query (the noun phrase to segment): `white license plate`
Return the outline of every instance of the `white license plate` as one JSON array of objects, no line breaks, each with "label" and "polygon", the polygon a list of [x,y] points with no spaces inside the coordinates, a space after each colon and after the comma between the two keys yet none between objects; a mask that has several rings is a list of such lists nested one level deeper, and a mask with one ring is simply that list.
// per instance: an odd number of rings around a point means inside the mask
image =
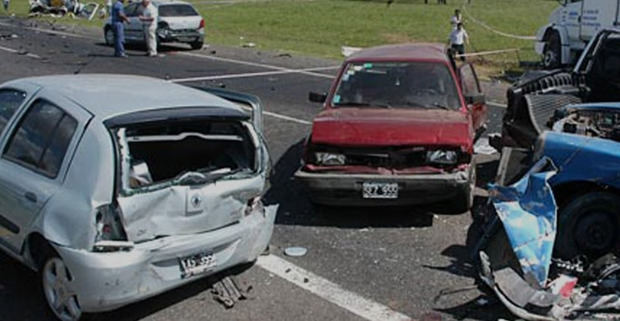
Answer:
[{"label": "white license plate", "polygon": [[399,188],[397,183],[384,183],[364,182],[362,185],[362,197],[368,199],[398,199],[398,194]]},{"label": "white license plate", "polygon": [[194,37],[178,37],[178,41],[181,42],[191,42],[195,41],[196,38]]},{"label": "white license plate", "polygon": [[198,254],[181,258],[179,258],[179,264],[181,272],[181,278],[188,278],[192,276],[200,274],[205,273],[214,269],[217,265],[215,256],[210,252],[204,252],[199,254]]}]

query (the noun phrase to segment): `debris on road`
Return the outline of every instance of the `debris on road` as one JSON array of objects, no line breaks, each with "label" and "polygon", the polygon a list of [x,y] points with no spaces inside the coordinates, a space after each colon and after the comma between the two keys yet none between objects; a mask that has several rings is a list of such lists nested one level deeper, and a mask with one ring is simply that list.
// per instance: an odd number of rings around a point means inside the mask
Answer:
[{"label": "debris on road", "polygon": [[307,249],[303,247],[289,247],[284,250],[284,254],[291,257],[301,257],[306,255],[307,253]]},{"label": "debris on road", "polygon": [[85,18],[91,21],[96,14],[99,7],[99,4],[93,2],[84,4],[77,0],[29,0],[30,7],[29,12],[29,17],[34,17],[42,15],[50,15],[54,17],[61,17],[67,15],[76,18]]},{"label": "debris on road", "polygon": [[478,139],[474,145],[474,153],[477,154],[486,155],[490,155],[497,154],[498,152],[492,145],[491,147],[490,141],[488,137],[483,137],[479,139]]},{"label": "debris on road", "polygon": [[588,260],[577,257],[569,262],[555,258],[554,246],[557,236],[559,240],[563,236],[557,232],[557,207],[550,182],[558,172],[551,158],[543,157],[524,175],[515,183],[508,186],[491,185],[490,207],[494,209],[484,230],[483,242],[476,251],[480,258],[480,275],[482,280],[493,289],[500,300],[514,315],[527,320],[556,320],[573,319],[604,320],[620,318],[620,259],[610,253],[601,257],[590,257],[593,263],[588,264]]},{"label": "debris on road", "polygon": [[247,48],[252,48],[256,47],[256,44],[252,42],[249,42],[242,44],[242,47]]},{"label": "debris on road", "polygon": [[250,285],[244,284],[244,282],[239,282],[234,275],[232,276],[227,276],[219,281],[213,284],[212,292],[214,300],[224,305],[228,309],[232,308],[239,301],[248,299],[251,291],[254,288]]}]

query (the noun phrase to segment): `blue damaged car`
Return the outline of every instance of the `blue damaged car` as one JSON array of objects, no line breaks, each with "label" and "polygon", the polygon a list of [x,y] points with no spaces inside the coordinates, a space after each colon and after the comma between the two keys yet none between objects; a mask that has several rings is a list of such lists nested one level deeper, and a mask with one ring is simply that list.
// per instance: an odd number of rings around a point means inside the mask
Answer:
[{"label": "blue damaged car", "polygon": [[538,138],[532,152],[526,149],[512,148],[504,148],[498,172],[499,183],[512,183],[516,177],[521,177],[524,171],[533,163],[543,157],[548,157],[554,163],[558,170],[557,174],[549,179],[558,208],[558,234],[555,250],[559,257],[570,259],[581,254],[597,257],[610,252],[618,252],[620,241],[618,233],[620,229],[620,103],[591,103],[587,104],[568,105],[555,111],[547,125],[552,130],[543,132]]},{"label": "blue damaged car", "polygon": [[594,103],[564,106],[556,111],[545,126],[551,129],[540,134],[533,149],[503,148],[496,183],[489,187],[491,216],[484,229],[485,234],[474,251],[480,259],[482,280],[493,289],[502,303],[518,317],[529,320],[599,319],[620,319],[620,239],[618,232],[620,225],[620,103]]}]

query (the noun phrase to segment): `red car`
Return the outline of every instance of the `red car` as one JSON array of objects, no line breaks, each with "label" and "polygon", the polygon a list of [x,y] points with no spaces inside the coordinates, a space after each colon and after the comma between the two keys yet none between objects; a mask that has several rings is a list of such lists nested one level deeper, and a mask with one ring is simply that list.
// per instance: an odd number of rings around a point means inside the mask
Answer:
[{"label": "red car", "polygon": [[473,158],[473,142],[484,130],[487,117],[487,108],[473,67],[469,63],[458,66],[444,45],[436,44],[404,44],[377,47],[359,51],[345,61],[328,94],[310,93],[310,101],[324,102],[324,108],[313,121],[312,131],[306,142],[302,168],[294,175],[307,186],[312,201],[319,204],[348,206],[383,205],[409,205],[425,203],[449,203],[451,209],[460,213],[471,207],[476,176]]}]

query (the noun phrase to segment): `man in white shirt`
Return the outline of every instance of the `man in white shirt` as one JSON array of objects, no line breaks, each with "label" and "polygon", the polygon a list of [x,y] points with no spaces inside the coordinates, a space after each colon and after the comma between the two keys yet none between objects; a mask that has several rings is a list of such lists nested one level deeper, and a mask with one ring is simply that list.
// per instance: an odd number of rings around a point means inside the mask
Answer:
[{"label": "man in white shirt", "polygon": [[451,17],[451,21],[450,21],[453,30],[456,30],[458,24],[463,22],[461,13],[459,9],[457,9],[454,11],[454,15]]},{"label": "man in white shirt", "polygon": [[469,44],[469,37],[467,33],[464,29],[462,23],[458,23],[456,29],[451,32],[449,39],[449,41],[453,54],[459,54],[462,61],[465,61],[465,57],[461,55],[465,55],[465,43]]},{"label": "man in white shirt", "polygon": [[147,55],[151,57],[157,56],[157,49],[156,32],[158,16],[158,12],[156,7],[152,4],[150,0],[142,0],[142,13],[139,17],[143,24],[143,28],[145,36],[145,40],[147,48]]}]

